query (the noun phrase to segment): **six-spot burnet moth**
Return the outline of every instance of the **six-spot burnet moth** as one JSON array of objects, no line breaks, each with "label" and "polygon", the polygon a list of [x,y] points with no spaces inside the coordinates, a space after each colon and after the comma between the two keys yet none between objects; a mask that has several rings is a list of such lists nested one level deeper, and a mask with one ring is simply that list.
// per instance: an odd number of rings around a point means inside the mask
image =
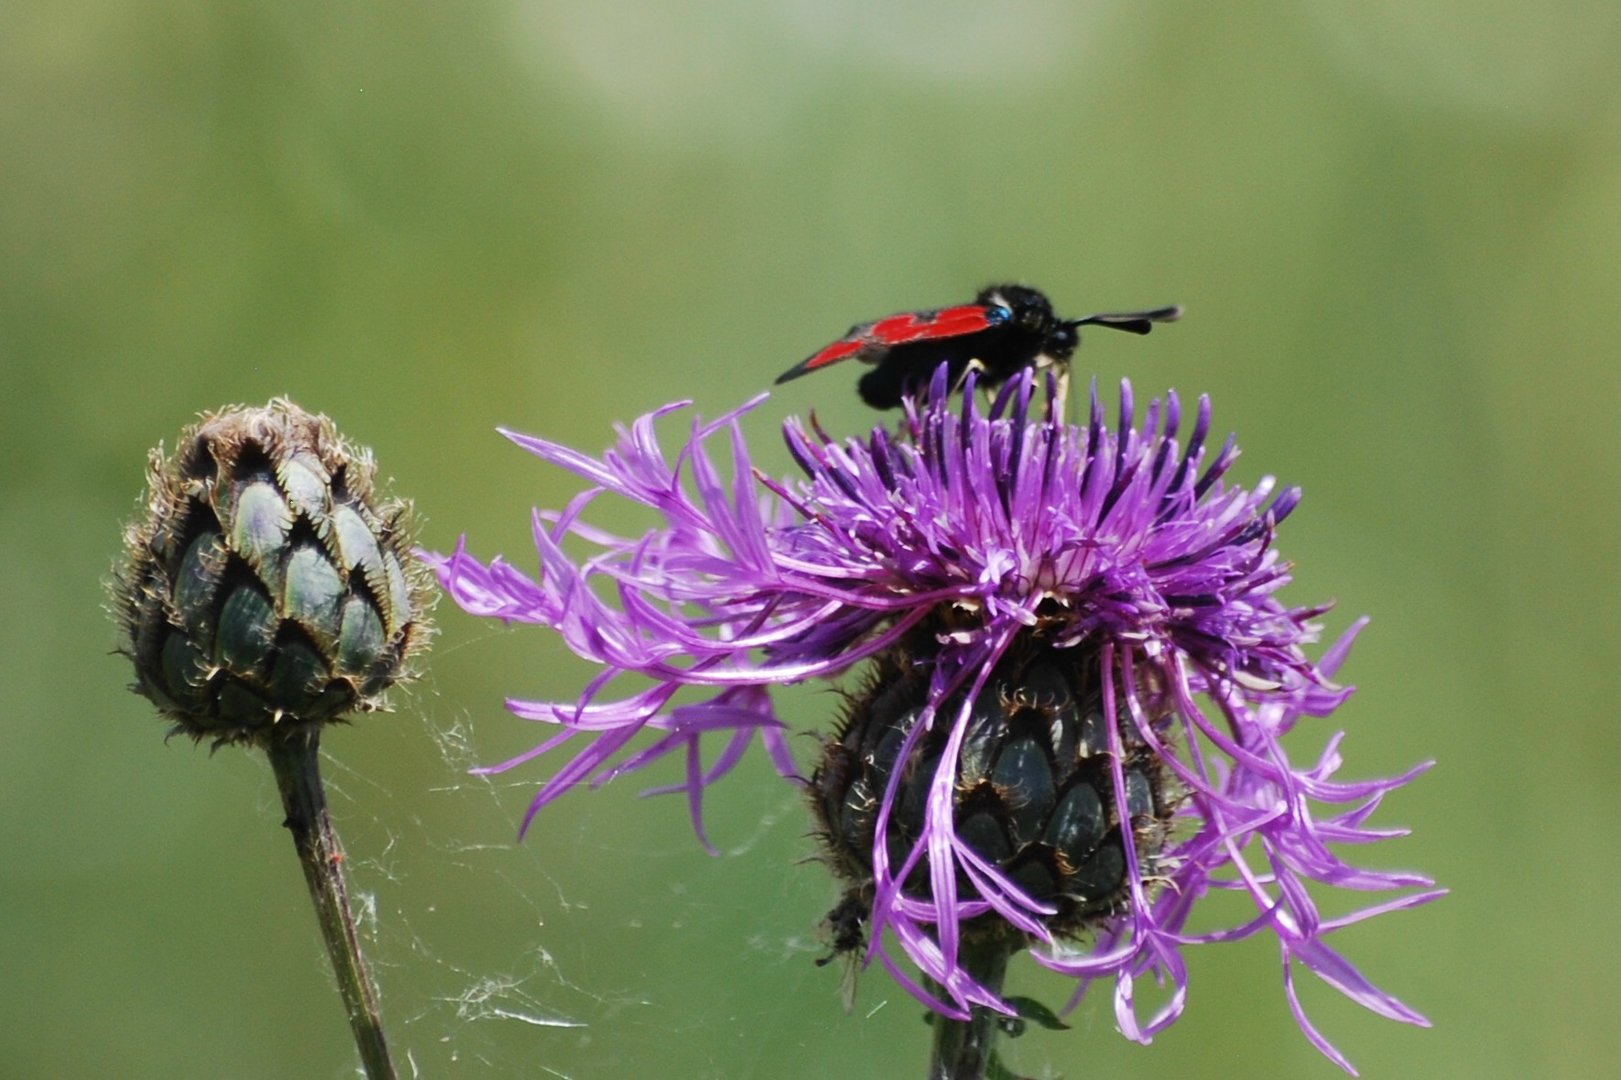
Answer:
[{"label": "six-spot burnet moth", "polygon": [[903,392],[921,389],[941,363],[948,363],[952,386],[959,385],[970,367],[978,370],[980,387],[996,386],[1026,367],[1065,366],[1079,344],[1079,327],[1093,325],[1147,335],[1155,323],[1175,321],[1183,311],[1178,305],[1127,313],[1099,313],[1072,320],[1059,319],[1046,296],[1034,288],[1007,284],[985,287],[971,304],[928,311],[905,312],[853,327],[843,336],[778,377],[777,384],[851,358],[875,366],[859,380],[859,394],[868,405],[882,410],[900,405]]}]

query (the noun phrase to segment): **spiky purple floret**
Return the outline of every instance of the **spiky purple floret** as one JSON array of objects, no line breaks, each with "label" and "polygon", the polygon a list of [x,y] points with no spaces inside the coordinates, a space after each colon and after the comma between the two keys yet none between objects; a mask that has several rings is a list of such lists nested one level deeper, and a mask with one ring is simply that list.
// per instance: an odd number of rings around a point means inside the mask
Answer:
[{"label": "spiky purple floret", "polygon": [[[434,560],[443,586],[469,613],[555,628],[575,652],[603,668],[575,703],[509,701],[516,715],[560,725],[557,736],[488,772],[500,772],[583,735],[588,744],[542,786],[526,818],[579,782],[600,783],[680,750],[686,761],[685,795],[702,841],[701,792],[731,768],[757,734],[782,776],[795,775],[768,687],[838,674],[890,647],[933,613],[950,609],[955,632],[940,642],[923,722],[912,727],[900,761],[935,722],[953,725],[930,790],[923,834],[902,866],[889,866],[886,832],[900,770],[895,770],[877,816],[870,951],[908,990],[943,1014],[962,1017],[973,1004],[1011,1011],[957,963],[961,923],[992,910],[1026,932],[1038,961],[1079,981],[1114,978],[1117,1021],[1125,1035],[1145,1043],[1181,1013],[1186,993],[1182,947],[1272,931],[1281,946],[1288,1001],[1309,1040],[1340,1066],[1351,1067],[1303,1016],[1291,980],[1297,961],[1363,1006],[1392,1019],[1424,1025],[1424,1018],[1366,981],[1324,941],[1330,932],[1376,913],[1415,906],[1441,895],[1423,875],[1355,869],[1329,849],[1402,834],[1363,827],[1381,797],[1428,766],[1390,780],[1337,783],[1339,734],[1312,767],[1291,766],[1280,741],[1300,717],[1329,715],[1351,692],[1330,682],[1362,622],[1351,627],[1317,664],[1304,654],[1323,608],[1286,608],[1274,597],[1289,575],[1272,546],[1275,527],[1299,502],[1294,488],[1274,496],[1270,477],[1248,491],[1224,480],[1238,453],[1232,440],[1208,453],[1209,403],[1202,397],[1184,444],[1177,396],[1150,402],[1137,426],[1130,385],[1122,382],[1118,424],[1110,429],[1095,390],[1085,426],[1064,424],[1047,385],[1045,415],[1034,415],[1035,376],[1013,378],[986,411],[968,387],[957,410],[941,372],[924,401],[908,402],[901,433],[840,442],[791,419],[784,435],[806,478],[777,484],[754,470],[737,421],[762,398],[691,432],[672,463],[653,432],[674,405],[638,419],[599,460],[538,438],[505,431],[507,438],[592,485],[560,513],[533,517],[541,573],[531,578],[498,558],[484,565],[459,548]],[[1126,716],[1187,790],[1178,831],[1154,869],[1164,887],[1145,891],[1133,846],[1126,845],[1130,903],[1083,953],[1052,939],[1039,918],[1051,909],[1024,895],[955,835],[951,791],[969,707],[1018,633],[1037,627],[1050,647],[1086,646],[1097,656],[1106,716]],[[590,501],[605,493],[654,509],[663,523],[638,539],[609,535],[580,520]],[[1186,925],[1197,900],[1212,888],[1249,896],[1256,917],[1226,931],[1191,932]],[[1421,889],[1338,919],[1321,918],[1306,882],[1362,891]],[[1139,1021],[1132,988],[1144,974],[1171,983],[1167,1001],[1145,1022]],[[1150,720],[1138,694],[1148,684],[1169,689],[1170,717]],[[922,900],[899,887],[918,860],[927,859],[932,890]],[[942,998],[902,968],[883,943],[886,928]],[[726,736],[724,751],[706,767],[698,743],[709,732]],[[626,675],[648,685],[627,697],[606,701],[609,686]],[[562,550],[569,535],[595,549],[578,561]],[[685,686],[712,692],[706,702],[674,704]],[[632,754],[626,744],[644,727],[660,738]],[[1117,752],[1112,765],[1117,800],[1126,789]],[[716,442],[730,447],[729,471],[711,456]],[[958,897],[959,870],[979,895]],[[1348,807],[1319,818],[1312,806]]]}]

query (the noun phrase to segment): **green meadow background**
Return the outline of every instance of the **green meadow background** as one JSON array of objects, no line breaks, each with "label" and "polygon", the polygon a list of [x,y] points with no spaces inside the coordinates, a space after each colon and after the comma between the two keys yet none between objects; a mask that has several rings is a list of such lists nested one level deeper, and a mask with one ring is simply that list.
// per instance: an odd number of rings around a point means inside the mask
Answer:
[{"label": "green meadow background", "polygon": [[[1605,1076],[1620,1058],[1621,744],[1617,693],[1621,271],[1621,5],[1593,3],[1274,4],[966,2],[232,4],[13,0],[0,11],[0,1075],[7,1077],[353,1077],[358,1070],[264,761],[171,739],[129,682],[100,589],[142,485],[145,452],[209,408],[285,394],[336,419],[420,507],[424,543],[528,560],[528,511],[562,504],[577,486],[495,435],[502,424],[599,451],[616,423],[679,397],[714,416],[859,319],[959,301],[998,278],[1039,284],[1066,313],[1183,302],[1187,319],[1144,340],[1092,332],[1075,365],[1082,378],[1214,397],[1217,434],[1239,433],[1245,482],[1273,473],[1307,492],[1279,543],[1298,568],[1289,600],[1338,599],[1328,630],[1374,616],[1342,675],[1362,688],[1343,713],[1347,776],[1383,775],[1433,757],[1436,769],[1387,801],[1376,820],[1415,833],[1359,857],[1431,872],[1454,893],[1436,905],[1357,926],[1335,940],[1364,971],[1434,1019],[1432,1031],[1388,1024],[1303,976],[1310,1012],[1369,1077]],[[466,774],[537,741],[503,697],[571,698],[590,673],[541,631],[478,622],[441,602],[437,648],[396,711],[328,734],[326,764],[395,1049],[408,1075],[427,1077],[921,1077],[929,1038],[918,1007],[875,970],[846,1016],[815,928],[837,893],[811,854],[800,797],[756,761],[713,793],[709,824],[721,858],[702,853],[676,800],[638,798],[642,776],[563,799],[518,843],[515,828],[547,761],[486,781]],[[1119,1037],[1105,996],[1084,1003],[1064,1033],[1032,1032],[1007,1050],[1029,1077],[1335,1077],[1288,1016],[1273,947],[1262,940],[1195,951],[1186,1018],[1147,1048]],[[782,387],[749,422],[763,468],[788,472],[776,425],[811,408],[835,432],[872,424],[842,370]],[[783,712],[801,730],[825,724],[838,699],[812,686],[784,696]],[[1064,989],[1021,960],[1012,989],[1057,1002]],[[1328,728],[1309,724],[1294,753],[1311,757]]]}]

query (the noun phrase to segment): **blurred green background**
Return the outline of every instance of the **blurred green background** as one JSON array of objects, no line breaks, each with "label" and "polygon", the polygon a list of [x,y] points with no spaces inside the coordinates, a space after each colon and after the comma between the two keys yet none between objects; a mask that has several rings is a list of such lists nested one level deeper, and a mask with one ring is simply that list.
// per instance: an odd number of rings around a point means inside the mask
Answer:
[{"label": "blurred green background", "polygon": [[[1386,774],[1433,756],[1440,765],[1379,813],[1416,833],[1362,857],[1432,872],[1455,893],[1434,906],[1359,926],[1337,939],[1353,961],[1435,1021],[1429,1032],[1379,1021],[1307,978],[1307,1008],[1368,1077],[1610,1076],[1620,1055],[1618,934],[1617,457],[1621,267],[1621,5],[1491,4],[730,3],[240,4],[20,1],[0,7],[0,702],[0,1074],[9,1077],[345,1077],[355,1061],[263,760],[173,741],[129,682],[99,590],[141,486],[145,451],[208,408],[287,393],[366,444],[426,517],[425,544],[527,558],[528,508],[560,505],[575,485],[494,435],[499,423],[600,450],[614,422],[688,395],[709,415],[736,404],[857,318],[959,301],[996,278],[1040,284],[1066,313],[1181,301],[1188,319],[1142,342],[1094,332],[1076,364],[1083,376],[1214,395],[1217,430],[1240,433],[1242,480],[1273,472],[1307,492],[1280,545],[1298,566],[1293,602],[1338,598],[1331,633],[1363,611],[1375,616],[1343,675],[1363,688],[1345,710],[1347,776]],[[929,1036],[916,1006],[875,971],[846,1017],[815,929],[836,893],[811,853],[799,799],[757,762],[714,794],[710,829],[724,857],[704,856],[675,801],[637,799],[637,779],[563,800],[518,845],[514,829],[544,764],[487,783],[464,771],[527,748],[537,733],[502,710],[503,695],[572,697],[586,671],[540,631],[502,631],[444,605],[427,677],[387,715],[330,734],[326,761],[397,1052],[418,1076],[920,1077]],[[1069,1033],[1032,1033],[1009,1048],[1030,1076],[1333,1076],[1288,1017],[1272,947],[1261,940],[1195,952],[1187,1016],[1147,1049],[1121,1040],[1103,997],[1083,1005]],[[784,414],[814,408],[833,431],[870,423],[841,371],[785,386],[753,419],[767,471],[788,471],[773,429]],[[836,699],[808,688],[783,707],[803,727],[823,722]],[[1021,961],[1012,988],[1056,999],[1061,990]]]}]

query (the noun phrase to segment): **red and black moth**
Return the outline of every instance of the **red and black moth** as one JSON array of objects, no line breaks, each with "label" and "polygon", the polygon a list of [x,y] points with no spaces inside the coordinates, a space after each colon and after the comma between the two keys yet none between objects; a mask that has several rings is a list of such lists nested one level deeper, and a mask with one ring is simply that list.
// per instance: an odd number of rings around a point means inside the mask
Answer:
[{"label": "red and black moth", "polygon": [[901,313],[853,327],[840,338],[781,375],[777,384],[851,358],[875,366],[860,379],[857,390],[868,405],[882,410],[900,405],[903,394],[929,380],[942,362],[948,364],[953,385],[959,384],[971,366],[980,371],[979,386],[996,386],[1026,367],[1065,366],[1078,345],[1080,326],[1096,325],[1137,334],[1148,334],[1155,323],[1176,321],[1183,311],[1178,305],[1128,313],[1099,313],[1072,320],[1059,319],[1045,294],[1023,285],[989,285],[969,304],[927,311]]}]

